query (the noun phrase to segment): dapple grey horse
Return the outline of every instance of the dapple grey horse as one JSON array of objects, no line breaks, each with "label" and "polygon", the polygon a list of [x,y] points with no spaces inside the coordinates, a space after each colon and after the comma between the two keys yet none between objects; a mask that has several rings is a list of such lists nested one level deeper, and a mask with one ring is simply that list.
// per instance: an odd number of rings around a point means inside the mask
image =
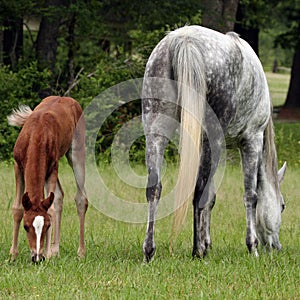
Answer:
[{"label": "dapple grey horse", "polygon": [[[143,124],[146,137],[146,162],[148,170],[148,180],[146,195],[149,206],[147,231],[143,247],[144,257],[147,262],[154,256],[156,248],[154,240],[155,216],[162,191],[161,178],[161,169],[165,147],[169,140],[172,131],[176,130],[175,120],[180,121],[180,162],[175,201],[176,212],[174,218],[175,231],[179,228],[186,213],[187,199],[193,193],[194,219],[194,235],[193,256],[202,258],[206,255],[211,246],[210,229],[210,221],[211,211],[215,203],[215,189],[213,183],[213,177],[220,161],[222,140],[224,136],[236,145],[240,149],[244,178],[244,200],[247,221],[246,244],[250,252],[257,256],[258,241],[269,249],[281,249],[279,234],[281,222],[281,213],[284,208],[284,201],[279,187],[286,169],[286,164],[278,171],[272,119],[272,107],[266,78],[260,61],[250,46],[235,33],[224,34],[199,26],[185,26],[167,34],[154,49],[146,66],[142,95]],[[176,102],[166,100],[170,94],[175,94]]]}]

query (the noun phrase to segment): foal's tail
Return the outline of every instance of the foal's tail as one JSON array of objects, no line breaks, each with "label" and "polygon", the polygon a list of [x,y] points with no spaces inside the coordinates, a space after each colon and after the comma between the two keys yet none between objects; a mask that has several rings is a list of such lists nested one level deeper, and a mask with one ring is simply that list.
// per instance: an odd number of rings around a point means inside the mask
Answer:
[{"label": "foal's tail", "polygon": [[190,35],[188,30],[179,35],[175,32],[170,34],[171,38],[170,49],[173,54],[173,58],[172,62],[175,78],[178,82],[178,103],[181,108],[181,123],[180,146],[180,162],[179,171],[175,201],[175,207],[179,209],[175,211],[173,223],[171,241],[171,249],[172,247],[172,238],[178,234],[179,230],[185,219],[188,207],[189,199],[193,194],[197,179],[202,149],[202,126],[205,110],[206,91],[207,93],[204,63],[202,58],[201,47],[197,40]]},{"label": "foal's tail", "polygon": [[30,107],[25,105],[20,105],[18,109],[14,109],[12,113],[7,118],[9,125],[16,126],[23,126],[27,118],[31,115],[32,111]]}]

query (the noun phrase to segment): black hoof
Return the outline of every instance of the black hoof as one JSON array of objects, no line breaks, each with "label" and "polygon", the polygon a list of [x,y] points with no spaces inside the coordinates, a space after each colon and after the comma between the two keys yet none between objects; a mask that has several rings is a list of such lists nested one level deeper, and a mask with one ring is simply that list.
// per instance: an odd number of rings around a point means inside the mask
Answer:
[{"label": "black hoof", "polygon": [[193,249],[192,256],[194,259],[203,259],[205,257],[205,253],[202,251],[198,249]]},{"label": "black hoof", "polygon": [[201,259],[205,258],[208,254],[210,249],[211,249],[211,245],[206,244],[205,247],[201,247],[200,249],[198,248],[194,248],[192,254],[193,258]]},{"label": "black hoof", "polygon": [[253,240],[247,237],[246,239],[246,243],[248,250],[250,254],[254,254],[256,257],[258,254],[257,250],[258,246],[258,239],[256,238]]},{"label": "black hoof", "polygon": [[144,261],[145,263],[149,263],[153,258],[155,254],[156,250],[156,248],[154,247],[150,249],[145,250],[147,249],[144,249]]}]

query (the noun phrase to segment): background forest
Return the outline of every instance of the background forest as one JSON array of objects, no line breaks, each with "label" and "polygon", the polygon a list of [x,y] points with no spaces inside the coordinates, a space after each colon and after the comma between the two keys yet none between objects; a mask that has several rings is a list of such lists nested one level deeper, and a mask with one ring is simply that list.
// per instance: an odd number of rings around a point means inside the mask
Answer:
[{"label": "background forest", "polygon": [[[87,106],[94,97],[109,87],[132,78],[142,78],[147,59],[155,46],[168,30],[188,24],[199,24],[223,32],[234,30],[247,40],[258,54],[266,71],[291,72],[291,83],[285,107],[295,110],[300,106],[300,46],[300,0],[279,0],[216,0],[164,1],[108,0],[104,1],[88,0],[42,0],[0,0],[0,156],[0,160],[11,159],[12,149],[19,130],[8,126],[6,116],[20,104],[28,104],[33,108],[45,97],[52,94],[72,96],[80,102],[83,107]],[[126,120],[140,114],[140,101],[134,101],[122,107],[111,116],[100,130],[98,144],[98,150],[103,153],[108,149],[114,134]]]}]

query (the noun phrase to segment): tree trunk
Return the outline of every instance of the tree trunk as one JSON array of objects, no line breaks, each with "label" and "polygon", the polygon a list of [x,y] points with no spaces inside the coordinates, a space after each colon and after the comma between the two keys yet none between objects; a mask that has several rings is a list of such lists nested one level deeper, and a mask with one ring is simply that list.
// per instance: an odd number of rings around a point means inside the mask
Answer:
[{"label": "tree trunk", "polygon": [[300,108],[300,47],[298,47],[294,55],[292,68],[291,73],[291,77],[290,81],[289,88],[285,104],[284,105],[285,108]]},{"label": "tree trunk", "polygon": [[61,0],[46,0],[46,7],[52,8],[48,10],[47,14],[43,16],[41,21],[36,43],[36,55],[38,63],[38,69],[41,70],[48,68],[54,75],[55,71],[55,67],[57,50],[58,43],[57,39],[58,39],[59,30],[61,17],[59,12],[57,9],[60,5]]},{"label": "tree trunk", "polygon": [[202,21],[202,25],[209,28],[225,33],[233,30],[235,21],[238,4],[239,0],[203,0],[202,4],[203,10]]},{"label": "tree trunk", "polygon": [[3,25],[0,21],[0,66],[4,63],[3,59],[4,59],[3,55],[3,51],[4,37],[4,31],[2,29]]},{"label": "tree trunk", "polygon": [[237,32],[240,36],[243,39],[249,43],[249,44],[257,55],[258,57],[259,55],[259,29],[257,28],[250,27],[246,28],[242,26],[236,26],[235,28],[235,32]]},{"label": "tree trunk", "polygon": [[236,22],[234,27],[234,31],[240,34],[241,38],[242,38],[247,41],[258,56],[259,56],[259,30],[258,26],[246,26],[245,27],[244,22],[247,18],[246,10],[246,6],[240,3],[239,3],[237,11]]},{"label": "tree trunk", "polygon": [[3,57],[2,59],[4,64],[11,66],[13,70],[16,68],[18,60],[22,56],[23,52],[23,18],[10,18],[9,20],[5,20],[3,23],[4,30],[2,36],[2,41]]},{"label": "tree trunk", "polygon": [[74,72],[74,65],[75,45],[75,30],[76,18],[76,14],[74,13],[73,12],[71,18],[70,23],[68,29],[68,35],[67,39],[68,45],[68,90],[74,83],[74,77],[75,79]]},{"label": "tree trunk", "polygon": [[[279,113],[279,118],[282,119],[289,119],[300,120],[300,43],[298,42],[296,47],[292,65],[291,76],[288,92],[287,97],[285,103]],[[297,28],[299,36],[300,34],[300,24],[299,22],[298,29]]]}]

